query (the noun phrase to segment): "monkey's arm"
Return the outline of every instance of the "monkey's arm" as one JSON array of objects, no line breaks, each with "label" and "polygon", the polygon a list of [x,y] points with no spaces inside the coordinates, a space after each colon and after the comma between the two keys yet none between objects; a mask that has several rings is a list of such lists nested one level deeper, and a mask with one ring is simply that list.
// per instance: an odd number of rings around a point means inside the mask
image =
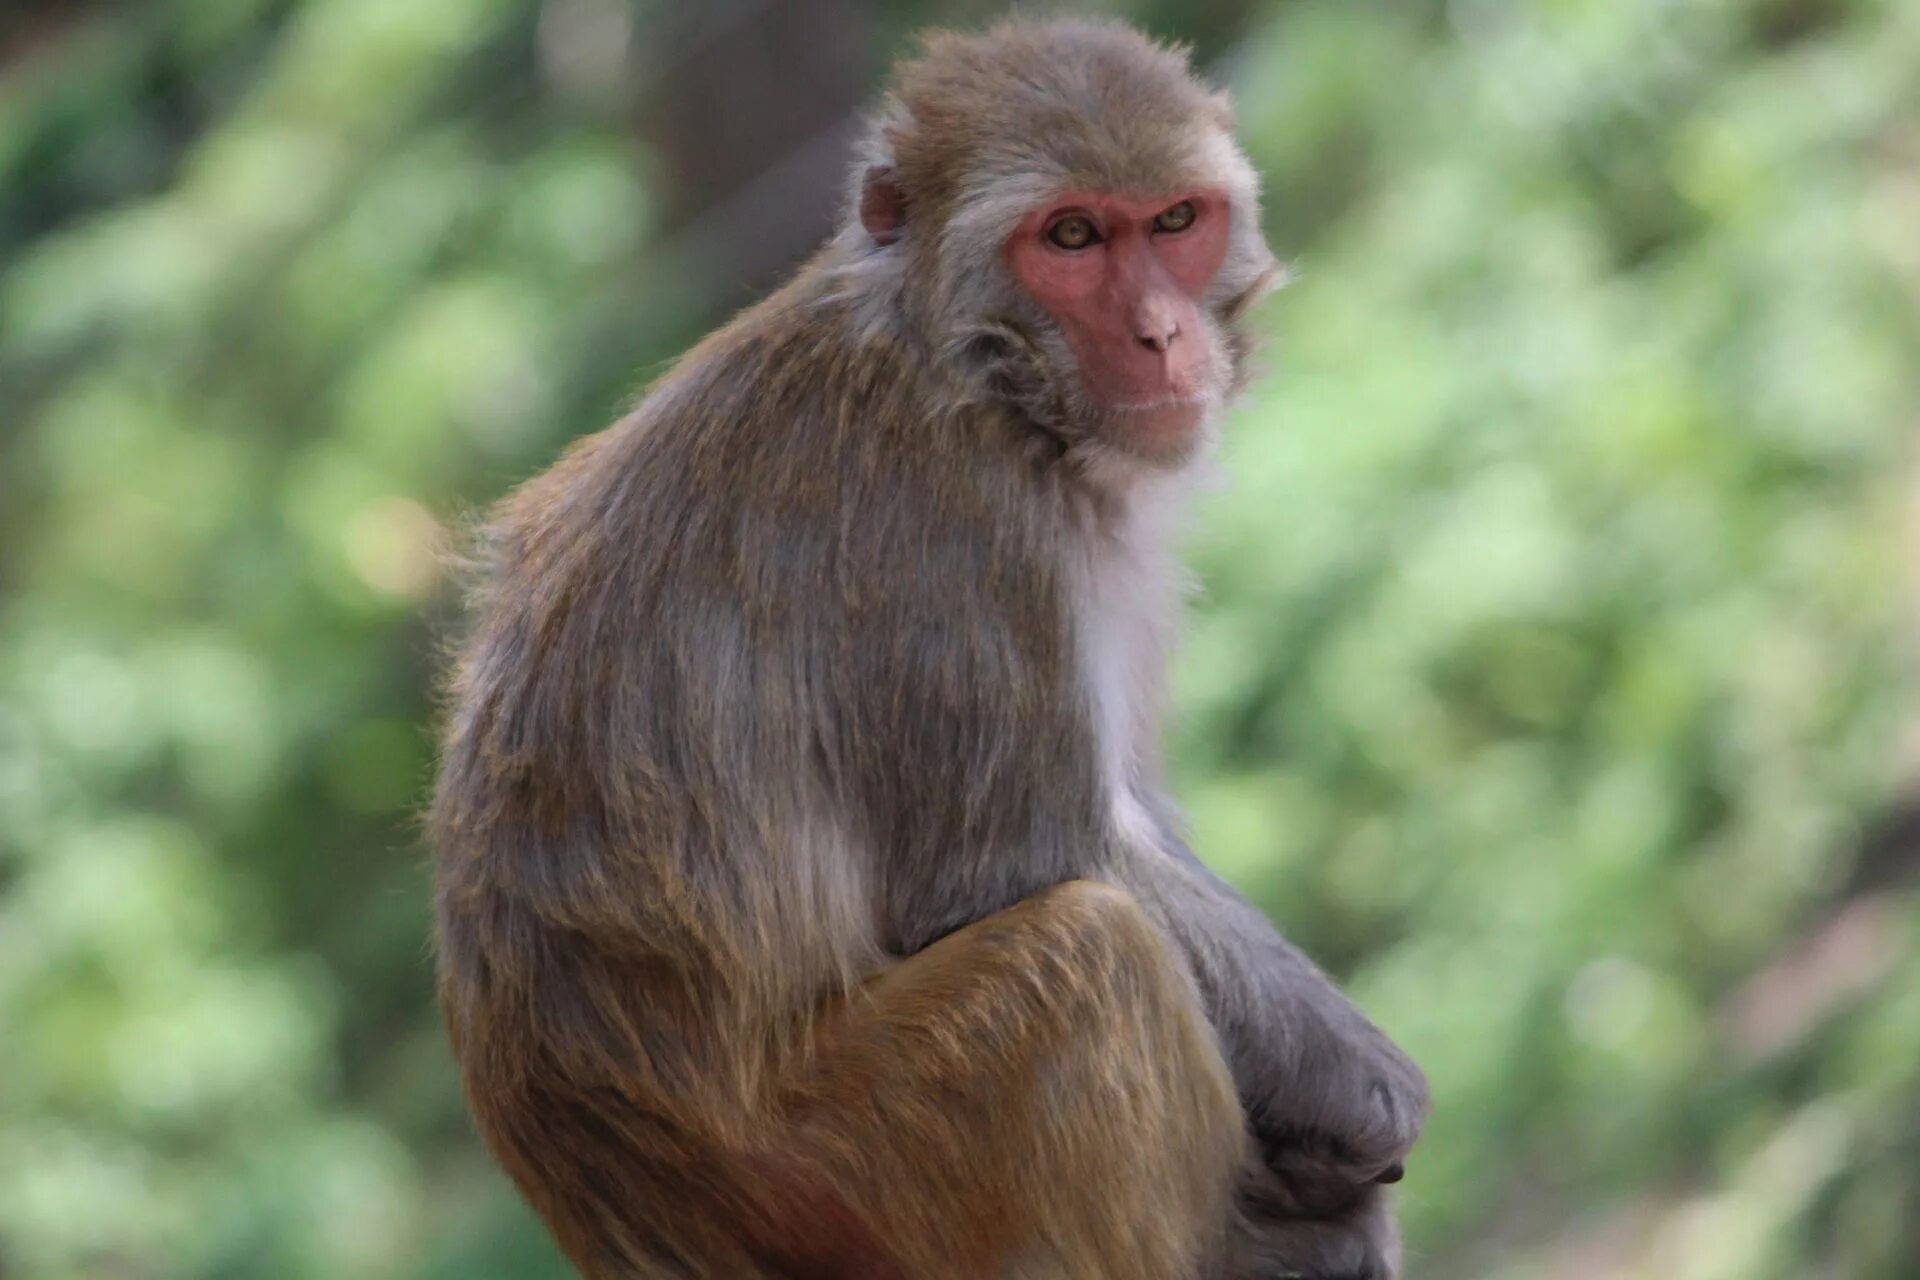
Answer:
[{"label": "monkey's arm", "polygon": [[1176,840],[1161,849],[1137,849],[1122,863],[1121,878],[1188,958],[1225,1051],[1253,1131],[1302,1212],[1342,1203],[1357,1186],[1398,1177],[1398,1167],[1417,1138],[1429,1106],[1425,1075],[1305,955],[1279,935],[1267,919]]}]

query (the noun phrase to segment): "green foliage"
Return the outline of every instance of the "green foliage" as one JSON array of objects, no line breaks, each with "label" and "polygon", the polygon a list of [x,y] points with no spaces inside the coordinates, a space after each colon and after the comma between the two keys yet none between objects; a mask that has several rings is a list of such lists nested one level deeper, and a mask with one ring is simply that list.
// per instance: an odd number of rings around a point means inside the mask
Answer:
[{"label": "green foliage", "polygon": [[[1200,848],[1332,966],[1433,1075],[1438,1108],[1403,1197],[1414,1270],[1431,1277],[1910,1277],[1920,1245],[1920,896],[1897,876],[1914,838],[1872,838],[1909,778],[1908,438],[1920,405],[1920,11],[1901,0],[1488,0],[1403,4],[1280,1],[1204,17],[1268,187],[1270,235],[1299,276],[1266,310],[1273,375],[1229,427],[1229,485],[1195,538],[1205,589],[1181,668],[1177,757]],[[0,1243],[5,1276],[537,1277],[566,1274],[470,1135],[431,1003],[423,867],[411,818],[430,773],[430,687],[448,527],[605,419],[722,306],[626,129],[632,97],[565,25],[645,37],[663,6],[456,0],[183,0],[138,8],[76,6],[0,39]],[[1192,15],[1172,4],[1135,11],[1170,33]],[[926,6],[890,4],[885,31],[925,19]]]},{"label": "green foliage", "polygon": [[[1621,1273],[1688,1277],[1910,1274],[1920,1132],[1920,1034],[1886,1042],[1874,1065],[1849,1047],[1868,1025],[1897,1026],[1916,1001],[1912,896],[1857,902],[1860,835],[1901,777],[1895,745],[1907,725],[1903,521],[1920,358],[1913,308],[1920,201],[1894,161],[1920,141],[1920,23],[1896,5],[1816,9],[1820,30],[1777,43],[1756,5],[1453,5],[1444,31],[1369,5],[1291,7],[1252,37],[1246,61],[1291,72],[1244,80],[1241,111],[1273,181],[1277,240],[1301,245],[1301,281],[1275,309],[1278,372],[1233,435],[1234,494],[1207,527],[1202,564],[1212,598],[1188,652],[1182,746],[1201,844],[1325,955],[1362,957],[1356,991],[1434,1075],[1437,1114],[1406,1204],[1411,1238],[1466,1274],[1537,1274],[1577,1248],[1603,1249]],[[1835,930],[1862,955],[1826,979],[1789,938]],[[1771,963],[1782,968],[1767,988],[1741,986]],[[1521,1243],[1485,1244],[1490,1220]]]}]

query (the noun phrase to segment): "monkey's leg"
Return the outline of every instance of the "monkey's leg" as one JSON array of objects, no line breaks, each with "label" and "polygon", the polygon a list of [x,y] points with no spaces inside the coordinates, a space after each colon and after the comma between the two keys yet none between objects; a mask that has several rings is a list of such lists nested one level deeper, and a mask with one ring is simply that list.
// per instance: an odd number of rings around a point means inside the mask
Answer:
[{"label": "monkey's leg", "polygon": [[[1072,881],[951,935],[881,975],[826,1014],[781,1094],[787,1123],[775,1141],[846,1199],[910,1276],[1176,1280],[1219,1273],[1227,1247],[1236,1179],[1247,1165],[1249,1142],[1237,1096],[1189,975],[1130,896],[1112,886]],[[774,1261],[795,1275],[829,1273],[801,1239],[790,1262]]]}]

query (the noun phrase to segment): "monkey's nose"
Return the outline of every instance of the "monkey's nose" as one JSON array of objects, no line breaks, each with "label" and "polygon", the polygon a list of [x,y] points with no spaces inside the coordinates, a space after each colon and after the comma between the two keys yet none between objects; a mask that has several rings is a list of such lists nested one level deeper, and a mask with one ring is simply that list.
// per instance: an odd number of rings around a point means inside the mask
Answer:
[{"label": "monkey's nose", "polygon": [[1166,353],[1181,330],[1177,323],[1169,321],[1164,323],[1154,323],[1141,325],[1137,333],[1137,339],[1142,346],[1157,353]]}]

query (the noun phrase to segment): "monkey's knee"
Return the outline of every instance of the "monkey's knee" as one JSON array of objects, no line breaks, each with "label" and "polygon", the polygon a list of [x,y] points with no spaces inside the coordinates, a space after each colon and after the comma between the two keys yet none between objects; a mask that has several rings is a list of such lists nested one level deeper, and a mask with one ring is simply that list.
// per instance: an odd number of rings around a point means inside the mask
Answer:
[{"label": "monkey's knee", "polygon": [[1058,973],[1062,979],[1053,994],[1070,998],[1079,991],[1104,1014],[1138,1009],[1153,1016],[1206,1031],[1206,1048],[1215,1046],[1190,969],[1129,891],[1107,883],[1080,879],[1053,886],[1005,914],[1017,917],[1042,974]]},{"label": "monkey's knee", "polygon": [[1010,918],[1018,917],[1023,928],[1042,936],[1053,945],[1105,964],[1145,963],[1178,967],[1164,939],[1131,892],[1110,883],[1088,880],[1075,880],[1052,886],[1004,913]]},{"label": "monkey's knee", "polygon": [[1101,1048],[1101,1069],[1153,1084],[1151,1092],[1168,1110],[1150,1121],[1183,1130],[1195,1140],[1198,1159],[1224,1167],[1237,1165],[1245,1149],[1244,1116],[1215,1032],[1202,1007],[1193,977],[1183,960],[1131,893],[1109,883],[1081,880],[1054,886],[1021,905],[1030,912],[1037,971],[1043,981],[1056,972],[1061,980],[1050,988],[1054,1014]]}]

